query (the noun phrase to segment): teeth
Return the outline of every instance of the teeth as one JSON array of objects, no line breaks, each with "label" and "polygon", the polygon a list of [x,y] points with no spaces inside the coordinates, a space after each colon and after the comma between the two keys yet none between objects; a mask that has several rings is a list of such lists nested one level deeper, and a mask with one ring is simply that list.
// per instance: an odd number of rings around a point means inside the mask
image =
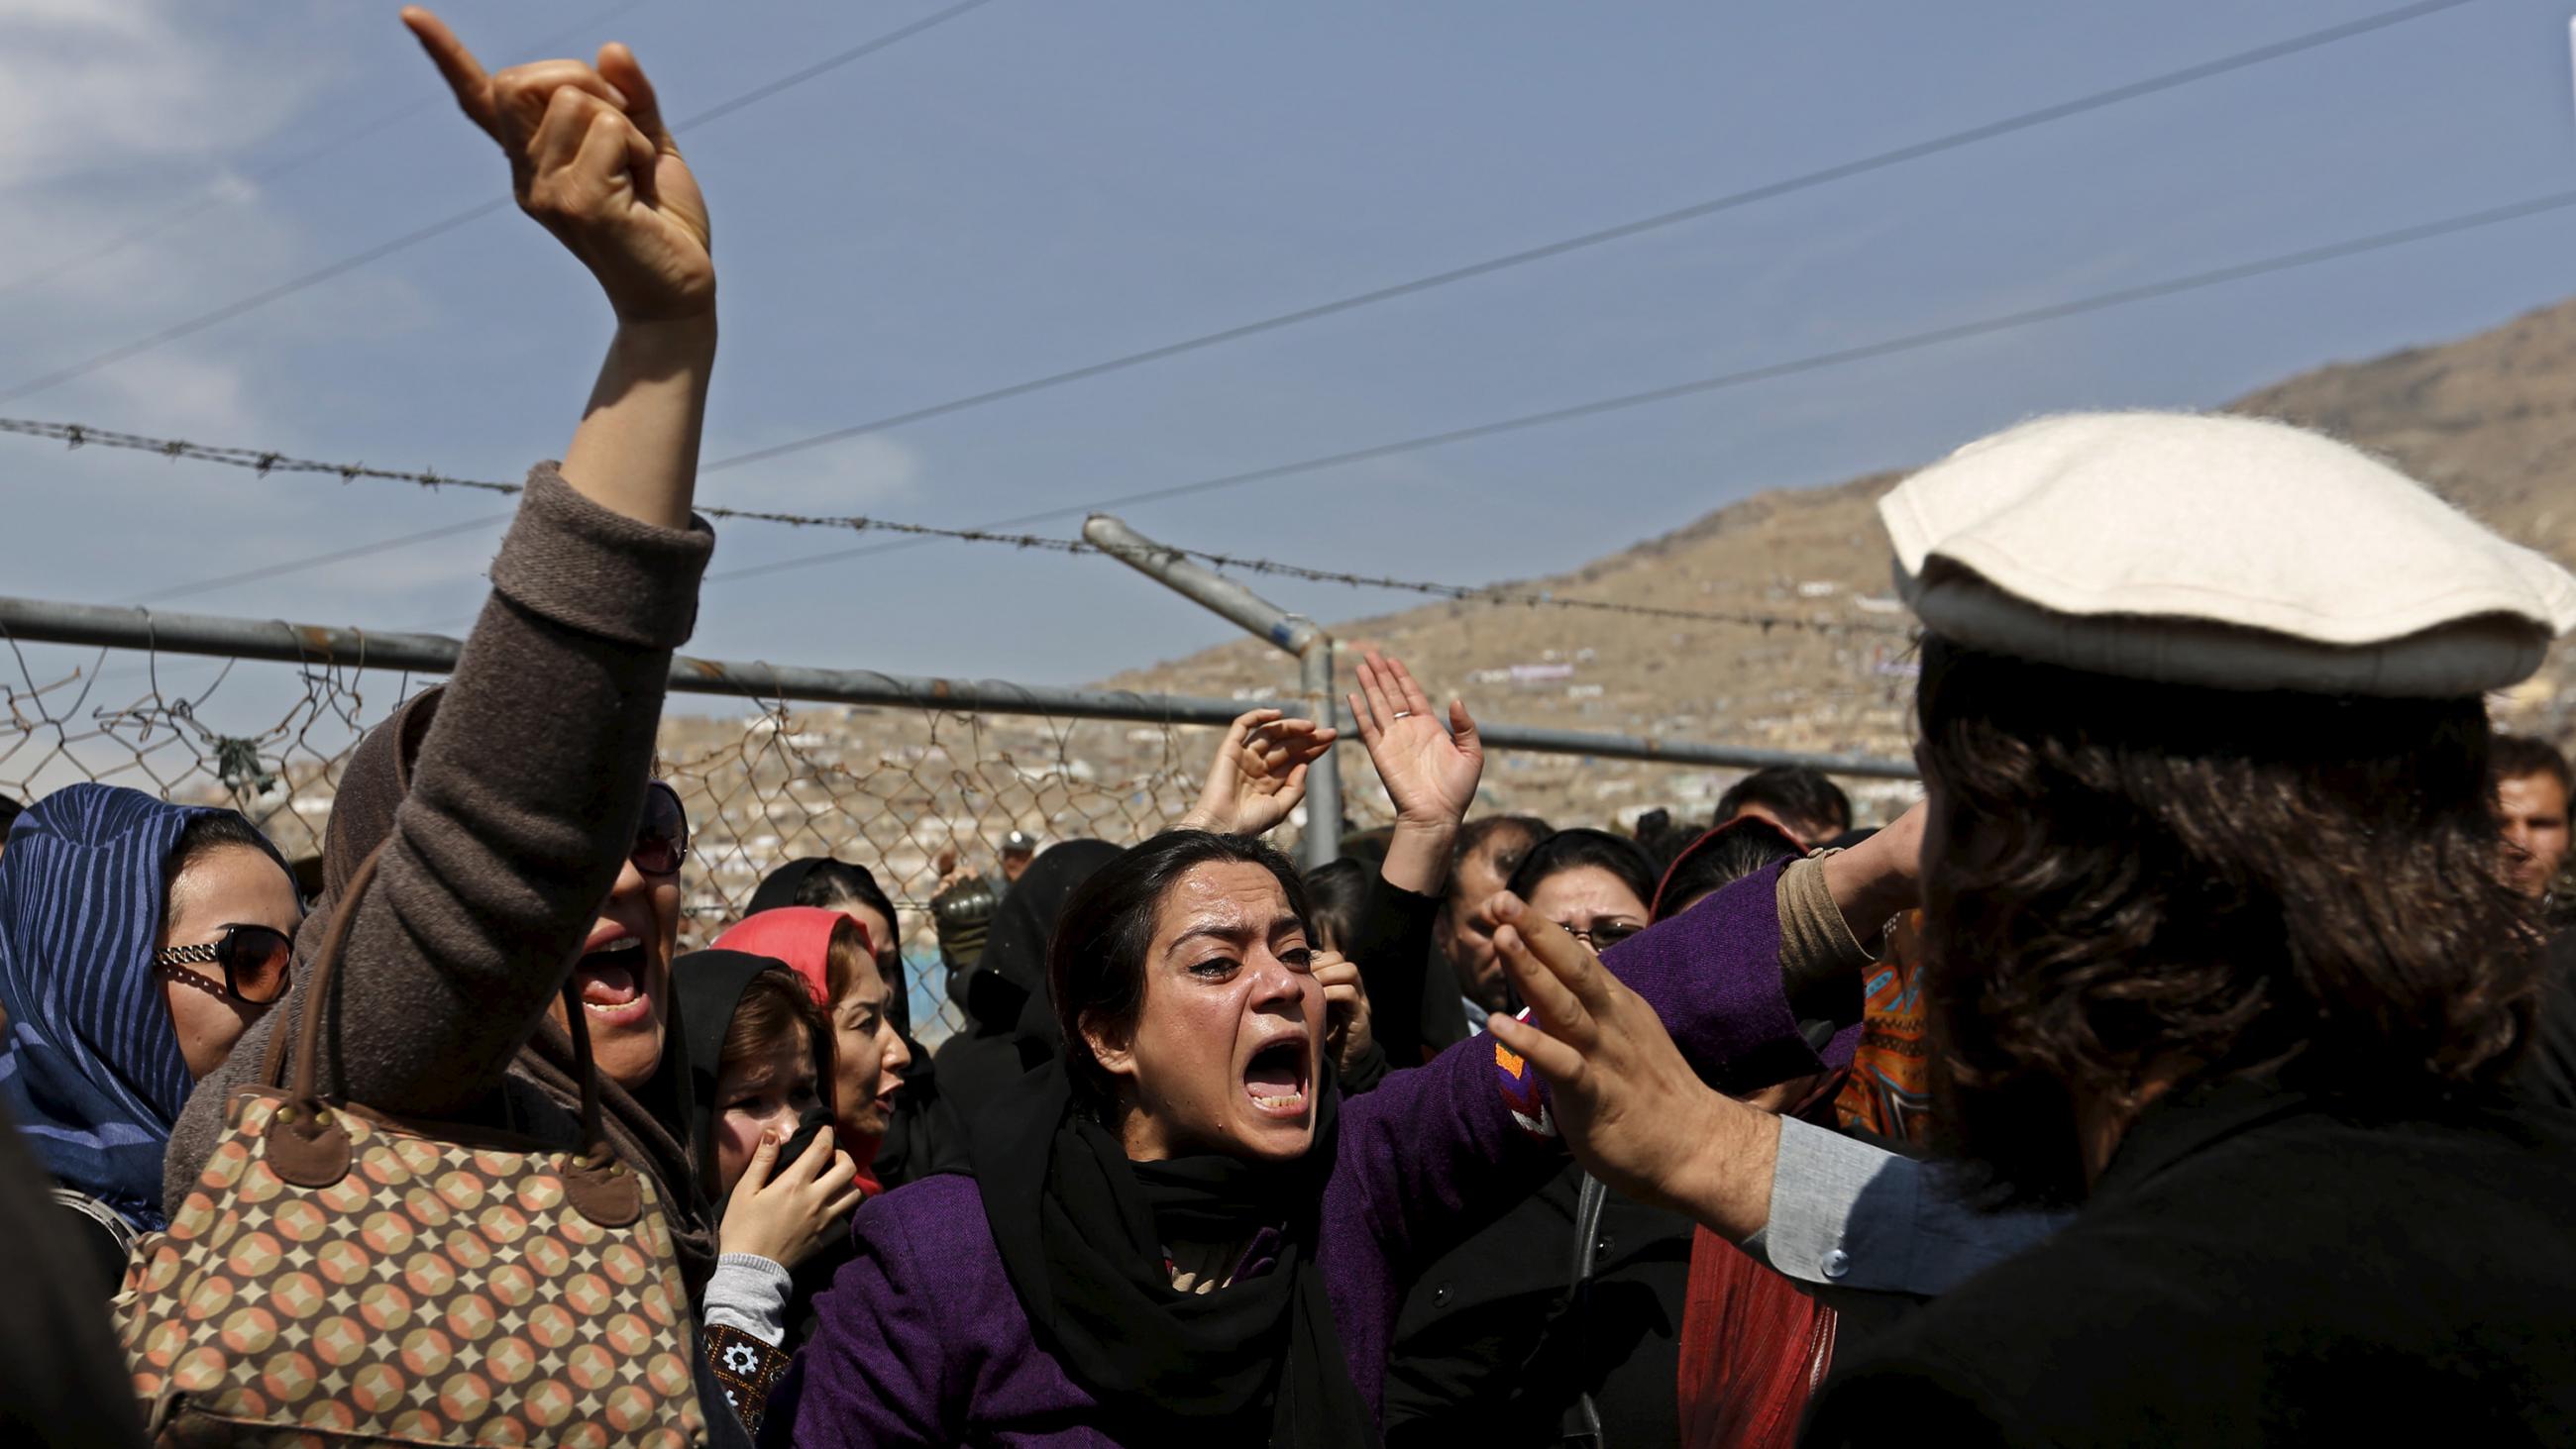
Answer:
[{"label": "teeth", "polygon": [[640,939],[631,936],[617,939],[594,949],[588,954],[612,954],[640,948]]},{"label": "teeth", "polygon": [[1302,1105],[1305,1095],[1300,1091],[1278,1096],[1270,1096],[1254,1095],[1253,1100],[1261,1107],[1278,1109]]}]

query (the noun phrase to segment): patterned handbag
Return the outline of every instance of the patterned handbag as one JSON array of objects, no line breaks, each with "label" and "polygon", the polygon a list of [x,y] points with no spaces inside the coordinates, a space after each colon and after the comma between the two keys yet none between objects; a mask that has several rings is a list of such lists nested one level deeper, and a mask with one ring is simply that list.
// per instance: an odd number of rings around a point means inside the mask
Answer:
[{"label": "patterned handbag", "polygon": [[376,869],[373,855],[358,870],[323,943],[303,1005],[292,1089],[280,1089],[285,1030],[272,1033],[259,1081],[231,1098],[222,1136],[170,1226],[139,1241],[114,1311],[136,1387],[158,1444],[628,1445],[675,1449],[705,1441],[708,1424],[694,1384],[689,1311],[653,1185],[614,1157],[604,1133],[583,1010],[567,991],[567,1019],[582,1082],[582,1151],[457,1125],[409,1121],[317,1095],[316,1068],[325,1004],[359,899]]}]

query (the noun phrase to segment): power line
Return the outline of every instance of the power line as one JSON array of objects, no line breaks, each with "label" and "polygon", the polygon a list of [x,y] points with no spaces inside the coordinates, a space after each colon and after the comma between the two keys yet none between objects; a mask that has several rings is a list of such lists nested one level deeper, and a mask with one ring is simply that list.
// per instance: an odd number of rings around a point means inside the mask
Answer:
[{"label": "power line", "polygon": [[[2419,225],[2194,274],[1686,382],[1252,470],[1116,496],[1020,516],[993,526],[1015,528],[1218,490],[1444,446],[1913,351],[2470,231],[2576,206],[2574,190]],[[877,555],[926,541],[908,540],[814,554],[708,577],[711,582]]]},{"label": "power line", "polygon": [[511,514],[498,514],[447,525],[320,554],[172,586],[134,597],[128,603],[143,605],[212,592],[242,584],[271,579],[361,557],[370,556],[415,544],[487,529],[509,521]]},{"label": "power line", "polygon": [[2286,57],[2467,4],[2473,0],[2427,0],[2082,97],[1657,214],[1124,355],[730,456],[701,465],[701,474],[719,472],[1085,380],[1462,282],[1955,150]]},{"label": "power line", "polygon": [[[237,203],[249,193],[217,182],[202,189],[194,198],[103,243],[94,243],[52,265],[0,286],[0,300],[91,266],[219,206]],[[248,172],[244,178],[251,183],[269,182],[344,148],[361,139],[390,128],[450,99],[443,94],[426,96],[365,121],[333,129],[322,143]],[[569,39],[586,34],[640,6],[646,0],[623,0],[617,5],[586,20],[510,48],[522,53],[542,53]]]},{"label": "power line", "polygon": [[[1022,515],[989,527],[953,528],[853,515],[817,515],[699,505],[707,517],[906,536],[903,540],[708,576],[713,581],[892,550],[918,542],[950,540],[1066,552],[1088,551],[1087,543],[1010,531],[1050,520],[1162,501],[1570,421],[1758,382],[1891,356],[2494,226],[2576,206],[2576,189],[2275,256],[1699,379],[1291,462]],[[520,492],[521,484],[292,457],[273,450],[218,446],[37,419],[0,418],[0,433],[144,452],[253,470],[374,479],[508,495]],[[1461,597],[1493,595],[1493,590],[1347,574],[1230,555],[1193,552],[1192,556],[1246,571]],[[1611,607],[1631,613],[1644,607],[1528,595],[1510,600],[1560,607]],[[1684,611],[1715,623],[1744,620]],[[391,547],[405,539],[361,548]]]},{"label": "power line", "polygon": [[[0,402],[13,401],[51,388],[231,320],[466,225],[513,205],[512,199],[503,198],[473,205],[355,254],[122,345],[0,391]],[[672,125],[676,134],[721,118],[983,6],[991,0],[962,0],[946,9],[742,93]]]}]

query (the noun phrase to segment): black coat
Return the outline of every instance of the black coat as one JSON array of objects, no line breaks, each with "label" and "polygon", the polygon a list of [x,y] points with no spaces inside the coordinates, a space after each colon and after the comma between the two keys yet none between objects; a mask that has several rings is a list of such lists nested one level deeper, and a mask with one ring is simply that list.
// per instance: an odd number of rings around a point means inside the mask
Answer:
[{"label": "black coat", "polygon": [[2539,1022],[2533,1045],[2523,1065],[2520,1084],[2524,1097],[2537,1104],[2576,1109],[2576,927],[2562,927],[2550,938],[2544,956]]},{"label": "black coat", "polygon": [[1412,1445],[1554,1445],[1560,1440],[1567,1415],[1582,1394],[1592,1394],[1608,1449],[1672,1445],[1679,1433],[1676,1373],[1692,1226],[1688,1218],[1610,1195],[1602,1209],[1591,1281],[1579,1306],[1570,1300],[1581,1170],[1571,1166],[1426,1269],[1410,1291],[1398,1321],[1386,1380],[1387,1441],[1391,1449]]},{"label": "black coat", "polygon": [[1846,1358],[1828,1381],[1806,1427],[1808,1444],[2576,1444],[2576,1121],[2563,1112],[2495,1103],[2395,1117],[2351,1115],[2316,1100],[2240,1083],[2150,1107],[2125,1138],[2077,1220],[2052,1240],[1982,1274]]}]

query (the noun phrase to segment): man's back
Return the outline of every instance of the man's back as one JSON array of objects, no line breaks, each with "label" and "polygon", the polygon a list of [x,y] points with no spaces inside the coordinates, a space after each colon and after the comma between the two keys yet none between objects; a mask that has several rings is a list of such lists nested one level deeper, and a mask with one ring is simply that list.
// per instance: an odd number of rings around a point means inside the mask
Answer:
[{"label": "man's back", "polygon": [[2318,1102],[2238,1085],[2151,1108],[2130,1131],[2079,1220],[2052,1242],[1976,1278],[1856,1356],[1829,1383],[1807,1430],[1811,1444],[1875,1443],[1932,1432],[1932,1442],[2308,1444],[2349,1436],[2383,1442],[2576,1443],[2576,1179],[2576,1118],[2501,1108],[2379,1124],[2342,1119]]}]

